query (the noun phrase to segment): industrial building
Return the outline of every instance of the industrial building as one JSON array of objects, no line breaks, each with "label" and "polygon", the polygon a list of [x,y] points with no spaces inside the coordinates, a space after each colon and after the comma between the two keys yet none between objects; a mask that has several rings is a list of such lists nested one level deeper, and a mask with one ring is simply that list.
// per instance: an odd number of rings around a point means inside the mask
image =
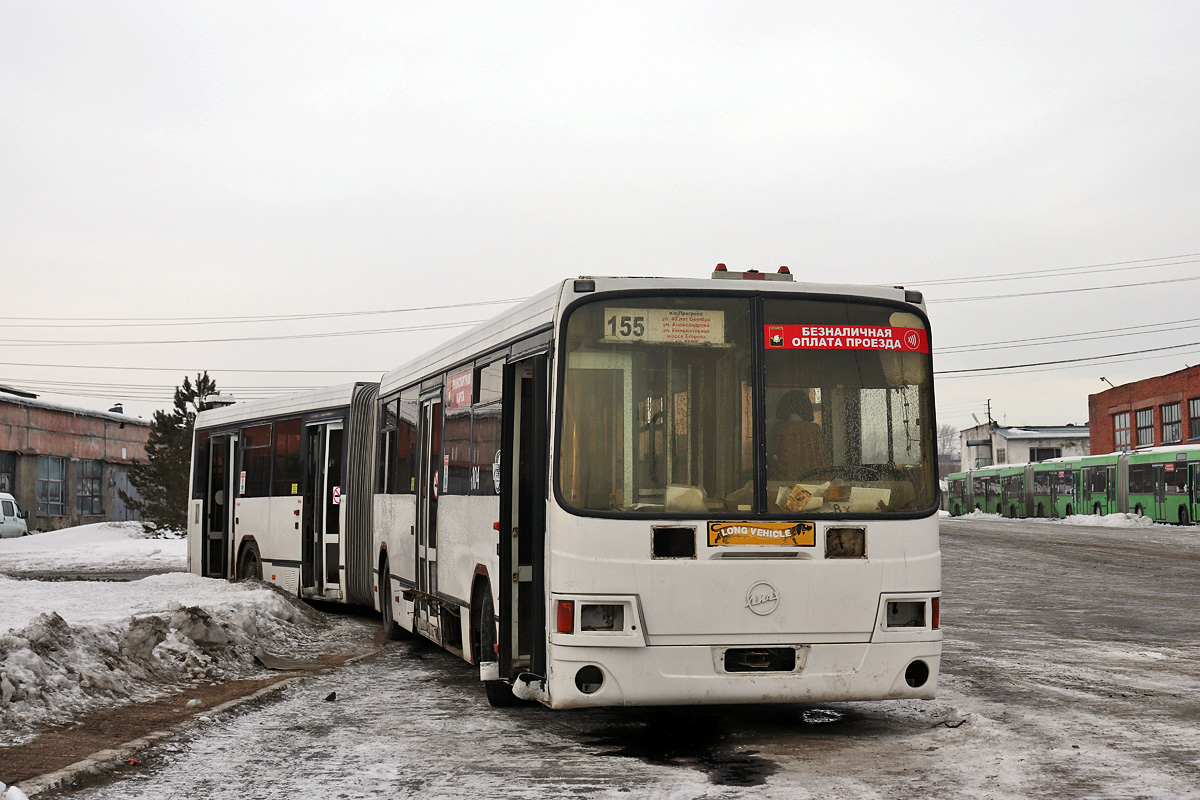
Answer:
[{"label": "industrial building", "polygon": [[999,464],[1017,464],[1039,462],[1054,458],[1088,455],[1092,451],[1090,446],[1089,427],[1070,424],[1063,426],[1000,426],[992,420],[971,428],[960,431],[961,449],[961,471]]},{"label": "industrial building", "polygon": [[150,422],[123,414],[119,405],[107,412],[82,409],[43,400],[31,393],[0,385],[0,491],[10,492],[28,515],[27,523],[30,530],[52,530],[88,523],[136,519],[121,500],[119,489],[134,498],[137,494],[128,481],[128,471],[135,461],[145,461]]}]

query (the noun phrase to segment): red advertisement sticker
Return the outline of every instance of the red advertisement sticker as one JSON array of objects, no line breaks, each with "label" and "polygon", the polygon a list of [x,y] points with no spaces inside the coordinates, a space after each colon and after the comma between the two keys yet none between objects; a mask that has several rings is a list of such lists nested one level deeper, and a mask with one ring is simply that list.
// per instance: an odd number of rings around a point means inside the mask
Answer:
[{"label": "red advertisement sticker", "polygon": [[471,368],[450,376],[447,391],[447,411],[454,410],[471,406],[473,393],[473,382],[474,372]]},{"label": "red advertisement sticker", "polygon": [[869,350],[929,353],[927,330],[913,328],[835,325],[768,325],[764,326],[765,348],[770,349],[826,349]]}]

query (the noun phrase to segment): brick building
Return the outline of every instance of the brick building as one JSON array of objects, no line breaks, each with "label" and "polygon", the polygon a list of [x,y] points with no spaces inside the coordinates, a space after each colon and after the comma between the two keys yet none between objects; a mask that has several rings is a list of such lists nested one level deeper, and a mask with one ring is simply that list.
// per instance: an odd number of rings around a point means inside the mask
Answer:
[{"label": "brick building", "polygon": [[128,483],[128,470],[135,460],[145,461],[150,422],[124,415],[118,406],[107,413],[80,409],[38,399],[34,394],[0,386],[0,490],[12,493],[23,510],[27,511],[29,530],[52,530],[81,524],[134,518],[120,499],[119,489],[136,498],[136,492]]},{"label": "brick building", "polygon": [[1088,395],[1089,415],[1094,453],[1108,453],[1161,445],[1200,443],[1200,366],[1194,366],[1179,371],[1117,386],[1096,394]]}]

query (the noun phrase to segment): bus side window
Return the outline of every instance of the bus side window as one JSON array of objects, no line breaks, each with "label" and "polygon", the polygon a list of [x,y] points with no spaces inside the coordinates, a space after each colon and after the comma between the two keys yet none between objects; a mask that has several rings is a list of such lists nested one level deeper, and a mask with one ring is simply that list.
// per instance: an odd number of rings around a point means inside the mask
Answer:
[{"label": "bus side window", "polygon": [[385,400],[380,409],[380,417],[378,425],[378,437],[376,459],[376,493],[382,494],[395,492],[392,486],[395,477],[397,454],[397,428],[398,424],[397,413],[398,399]]},{"label": "bus side window", "polygon": [[416,483],[418,454],[417,421],[419,414],[419,387],[415,386],[403,391],[397,405],[397,426],[395,446],[395,470],[390,476],[391,484],[389,488],[391,493],[408,494],[416,494]]},{"label": "bus side window", "polygon": [[275,425],[274,466],[272,497],[298,495],[302,469],[300,450],[302,420],[298,417],[278,421]]}]

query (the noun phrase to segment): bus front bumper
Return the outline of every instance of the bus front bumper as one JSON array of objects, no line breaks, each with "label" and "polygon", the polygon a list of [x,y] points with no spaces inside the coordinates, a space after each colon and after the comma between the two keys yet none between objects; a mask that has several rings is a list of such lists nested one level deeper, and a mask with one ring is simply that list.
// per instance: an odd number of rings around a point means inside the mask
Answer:
[{"label": "bus front bumper", "polygon": [[756,661],[789,648],[777,647],[656,646],[633,648],[582,647],[552,647],[547,687],[550,708],[757,703],[802,703],[889,699],[932,699],[935,695],[940,665],[941,639],[913,642],[795,645],[795,665],[785,672],[788,662],[758,667]]}]

